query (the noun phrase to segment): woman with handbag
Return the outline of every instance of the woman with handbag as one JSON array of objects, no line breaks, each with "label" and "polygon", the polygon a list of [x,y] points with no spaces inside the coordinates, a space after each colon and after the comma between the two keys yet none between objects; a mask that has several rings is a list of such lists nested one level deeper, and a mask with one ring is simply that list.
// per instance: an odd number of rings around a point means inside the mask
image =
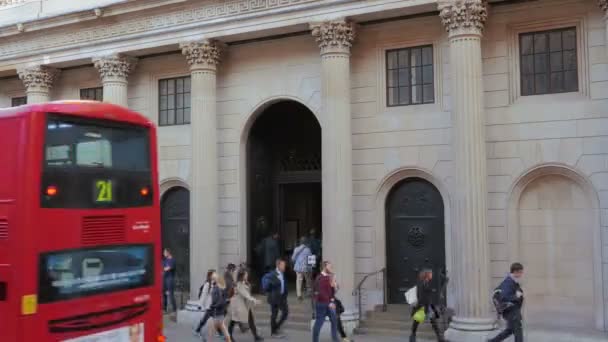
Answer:
[{"label": "woman with handbag", "polygon": [[253,307],[260,302],[251,295],[251,288],[248,277],[248,271],[245,269],[240,269],[237,275],[237,281],[235,289],[235,294],[232,299],[231,303],[229,307],[230,315],[228,329],[231,339],[235,324],[238,324],[242,332],[245,332],[248,327],[251,331],[255,341],[263,341],[264,339],[258,334],[253,313]]},{"label": "woman with handbag", "polygon": [[333,275],[332,284],[332,286],[334,290],[334,302],[336,306],[336,310],[337,324],[338,332],[342,338],[342,342],[351,342],[351,341],[347,336],[346,332],[345,332],[343,324],[341,320],[341,314],[345,311],[344,307],[342,303],[335,295],[339,287],[335,278],[335,275]]},{"label": "woman with handbag", "polygon": [[412,325],[412,329],[410,337],[410,342],[416,342],[416,333],[419,325],[424,322],[426,317],[430,317],[430,322],[439,342],[446,342],[438,327],[437,320],[439,314],[432,302],[432,298],[433,292],[431,283],[433,276],[432,270],[427,269],[420,272],[419,275],[416,287],[417,297],[417,303],[412,308],[412,316],[413,320]]}]

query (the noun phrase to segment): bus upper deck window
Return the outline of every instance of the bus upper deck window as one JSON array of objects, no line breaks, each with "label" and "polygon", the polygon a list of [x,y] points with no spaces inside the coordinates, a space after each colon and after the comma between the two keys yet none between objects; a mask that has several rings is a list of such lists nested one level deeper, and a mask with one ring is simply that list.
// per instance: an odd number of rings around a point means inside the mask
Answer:
[{"label": "bus upper deck window", "polygon": [[6,301],[7,297],[7,283],[5,282],[0,282],[0,301]]}]

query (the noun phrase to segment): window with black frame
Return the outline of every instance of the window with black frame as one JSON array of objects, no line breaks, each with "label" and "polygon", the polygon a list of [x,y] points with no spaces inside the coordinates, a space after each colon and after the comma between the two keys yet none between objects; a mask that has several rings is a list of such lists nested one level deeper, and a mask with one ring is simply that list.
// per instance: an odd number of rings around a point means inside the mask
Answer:
[{"label": "window with black frame", "polygon": [[83,100],[103,101],[103,87],[93,87],[95,88],[90,88],[80,89],[80,99]]},{"label": "window with black frame", "polygon": [[191,101],[190,97],[191,87],[190,76],[182,77],[159,80],[159,126],[165,126],[189,124],[191,113],[190,114]]},{"label": "window with black frame", "polygon": [[520,57],[521,91],[522,96],[572,92],[578,91],[576,27],[520,34]]},{"label": "window with black frame", "polygon": [[430,44],[429,46],[423,46],[390,50],[386,51],[386,74],[387,106],[399,106],[434,103],[435,99],[434,88],[434,81],[433,48]]},{"label": "window with black frame", "polygon": [[14,107],[15,107],[27,104],[27,96],[24,96],[20,97],[15,97],[11,98],[11,106]]}]

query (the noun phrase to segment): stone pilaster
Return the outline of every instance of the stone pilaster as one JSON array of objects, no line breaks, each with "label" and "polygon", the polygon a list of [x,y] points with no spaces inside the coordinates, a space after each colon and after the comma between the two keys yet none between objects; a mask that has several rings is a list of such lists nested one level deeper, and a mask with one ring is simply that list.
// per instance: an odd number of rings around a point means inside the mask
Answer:
[{"label": "stone pilaster", "polygon": [[218,171],[217,138],[216,99],[216,70],[220,60],[220,50],[216,42],[206,40],[179,44],[187,60],[191,71],[191,123],[192,135],[191,188],[190,212],[191,218],[191,271],[191,293],[194,297],[203,281],[208,269],[218,269],[219,263],[218,197]]},{"label": "stone pilaster", "polygon": [[464,342],[484,341],[488,334],[494,327],[490,312],[489,255],[489,248],[486,218],[486,203],[487,195],[486,146],[483,101],[481,42],[482,32],[487,16],[487,8],[484,0],[441,0],[438,6],[442,22],[449,34],[450,50],[449,60],[451,75],[453,130],[455,157],[455,185],[451,203],[454,229],[453,240],[453,263],[454,269],[450,271],[455,305],[455,316],[446,334],[449,341]]},{"label": "stone pilaster", "polygon": [[355,262],[352,196],[352,160],[350,89],[350,49],[355,37],[354,24],[341,20],[311,24],[312,35],[316,40],[321,50],[322,112],[322,192],[323,258],[332,262],[337,275],[340,288],[340,296],[348,313],[342,316],[343,320],[351,321],[353,326],[356,322],[356,307],[352,293],[354,286]]},{"label": "stone pilaster", "polygon": [[128,107],[128,96],[127,91],[128,81],[128,77],[137,64],[137,59],[132,57],[117,54],[93,59],[94,66],[99,72],[103,87],[103,96],[104,102],[108,102],[126,107]]},{"label": "stone pilaster", "polygon": [[42,103],[50,101],[50,91],[53,85],[54,80],[56,79],[60,71],[57,69],[45,66],[32,66],[17,70],[18,74],[26,89],[27,101],[28,104]]}]

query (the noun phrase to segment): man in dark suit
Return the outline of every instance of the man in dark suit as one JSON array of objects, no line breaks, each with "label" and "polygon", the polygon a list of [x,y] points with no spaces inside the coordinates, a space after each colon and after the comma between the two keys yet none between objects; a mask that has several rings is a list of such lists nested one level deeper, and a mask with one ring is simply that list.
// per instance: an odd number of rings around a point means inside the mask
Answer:
[{"label": "man in dark suit", "polygon": [[[271,271],[273,276],[271,277],[267,292],[267,300],[271,307],[271,337],[278,338],[284,338],[285,336],[281,335],[279,331],[280,327],[284,323],[288,316],[288,307],[287,298],[288,294],[287,281],[285,274],[286,265],[286,261],[279,258],[276,262],[276,270]],[[281,311],[281,319],[277,322],[278,312]]]}]

